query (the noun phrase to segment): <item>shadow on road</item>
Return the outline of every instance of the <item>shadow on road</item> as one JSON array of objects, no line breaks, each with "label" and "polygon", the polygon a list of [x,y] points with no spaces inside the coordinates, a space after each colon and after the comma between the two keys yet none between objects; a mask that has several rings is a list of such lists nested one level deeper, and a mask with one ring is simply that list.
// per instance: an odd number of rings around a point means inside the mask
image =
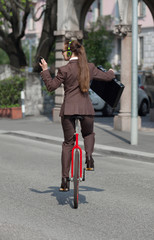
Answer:
[{"label": "shadow on road", "polygon": [[[42,191],[37,190],[32,188],[30,188],[30,192],[31,191],[35,193],[42,194],[46,194],[51,193],[52,198],[53,197],[56,197],[56,199],[59,205],[70,205],[72,209],[73,208],[74,208],[73,200],[73,196],[74,192],[72,188],[69,192],[59,192],[59,188],[55,187],[48,187],[48,190]],[[105,190],[103,189],[96,188],[84,186],[80,186],[79,189],[79,204],[87,204],[86,197],[82,194],[80,193],[83,192],[91,191],[94,192],[101,192]]]},{"label": "shadow on road", "polygon": [[96,128],[100,129],[113,136],[128,144],[130,144],[130,141],[126,139],[121,136],[119,136],[119,135],[108,130],[97,126],[94,127],[98,127]]}]

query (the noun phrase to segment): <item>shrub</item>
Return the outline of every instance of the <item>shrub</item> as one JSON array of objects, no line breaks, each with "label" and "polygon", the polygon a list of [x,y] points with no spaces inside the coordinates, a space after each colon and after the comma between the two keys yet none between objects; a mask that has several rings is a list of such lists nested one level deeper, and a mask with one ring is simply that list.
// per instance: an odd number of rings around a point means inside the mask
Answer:
[{"label": "shrub", "polygon": [[10,77],[4,80],[0,81],[0,108],[16,107],[21,105],[21,92],[23,89],[25,85],[26,78],[22,77],[20,77],[16,75],[17,76]]},{"label": "shrub", "polygon": [[109,63],[110,55],[112,51],[113,45],[114,36],[112,30],[111,32],[112,26],[112,17],[108,16],[104,16],[106,17],[99,17],[96,23],[92,23],[88,33],[88,38],[83,41],[87,56],[87,58],[89,62],[93,62],[96,66],[99,65],[101,65],[108,70],[110,67],[111,69],[111,64]]}]

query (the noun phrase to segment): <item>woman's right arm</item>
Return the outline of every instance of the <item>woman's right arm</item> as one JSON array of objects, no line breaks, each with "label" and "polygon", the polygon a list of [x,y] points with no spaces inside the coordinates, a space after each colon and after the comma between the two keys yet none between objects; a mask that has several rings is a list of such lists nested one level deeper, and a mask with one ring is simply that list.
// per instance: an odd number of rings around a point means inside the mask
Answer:
[{"label": "woman's right arm", "polygon": [[43,59],[42,58],[40,65],[41,66],[43,71],[40,73],[43,80],[46,86],[48,91],[51,92],[58,88],[63,82],[65,78],[65,73],[61,73],[63,72],[59,69],[58,68],[58,72],[56,76],[57,77],[52,78],[48,69],[48,67],[46,61]]},{"label": "woman's right arm", "polygon": [[64,77],[61,71],[59,70],[61,69],[59,69],[56,77],[52,78],[48,69],[46,70],[41,72],[41,76],[46,86],[48,91],[51,92],[58,88],[63,82],[64,81]]}]

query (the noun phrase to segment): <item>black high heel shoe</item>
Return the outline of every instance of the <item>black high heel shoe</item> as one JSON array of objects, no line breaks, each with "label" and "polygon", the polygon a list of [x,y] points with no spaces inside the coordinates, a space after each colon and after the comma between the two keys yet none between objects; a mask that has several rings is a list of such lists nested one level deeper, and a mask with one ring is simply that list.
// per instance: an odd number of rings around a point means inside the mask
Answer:
[{"label": "black high heel shoe", "polygon": [[70,190],[70,181],[69,177],[65,178],[62,178],[61,188],[60,186],[59,191],[64,192],[66,192]]},{"label": "black high heel shoe", "polygon": [[94,171],[94,161],[91,155],[90,157],[86,157],[86,162],[85,162],[87,166],[86,167],[86,171]]}]

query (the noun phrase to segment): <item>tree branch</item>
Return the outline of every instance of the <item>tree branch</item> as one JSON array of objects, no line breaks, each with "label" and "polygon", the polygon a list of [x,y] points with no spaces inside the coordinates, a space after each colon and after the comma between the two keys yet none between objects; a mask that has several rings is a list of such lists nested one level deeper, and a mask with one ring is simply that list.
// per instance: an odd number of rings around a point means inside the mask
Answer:
[{"label": "tree branch", "polygon": [[3,15],[6,20],[10,22],[11,22],[11,16],[4,10],[3,5],[0,0],[0,11]]},{"label": "tree branch", "polygon": [[[25,10],[23,6],[21,4],[15,0],[13,0],[16,6],[22,10],[23,12]],[[27,1],[26,2],[27,4]]]},{"label": "tree branch", "polygon": [[7,7],[7,12],[10,12],[11,6],[11,5],[10,1],[6,1],[5,3],[6,9]]},{"label": "tree branch", "polygon": [[5,51],[6,51],[6,47],[3,40],[1,38],[0,40],[0,48],[4,50]]},{"label": "tree branch", "polygon": [[46,4],[42,4],[44,5],[41,5],[33,15],[34,22],[35,21],[39,21],[43,15],[46,10],[44,9],[41,13],[39,17],[37,19],[36,15],[40,9],[44,7],[45,5],[46,7]]},{"label": "tree branch", "polygon": [[21,39],[25,34],[25,32],[27,21],[28,16],[30,12],[30,4],[28,0],[26,0],[26,5],[24,10],[24,14],[22,20],[23,25],[22,23],[22,29],[20,35],[19,33],[18,39]]},{"label": "tree branch", "polygon": [[6,38],[6,34],[5,33],[1,27],[0,25],[0,35],[4,40]]}]

